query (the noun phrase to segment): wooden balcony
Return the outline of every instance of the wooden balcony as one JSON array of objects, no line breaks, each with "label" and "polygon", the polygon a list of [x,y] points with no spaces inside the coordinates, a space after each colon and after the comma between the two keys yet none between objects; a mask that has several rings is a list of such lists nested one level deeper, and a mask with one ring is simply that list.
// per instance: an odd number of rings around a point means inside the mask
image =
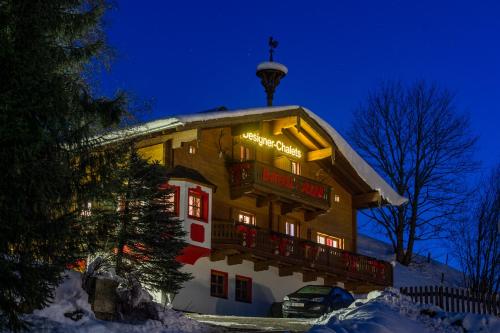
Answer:
[{"label": "wooden balcony", "polygon": [[212,226],[212,261],[227,259],[229,265],[241,263],[243,259],[254,261],[254,271],[266,270],[270,266],[279,267],[279,276],[286,276],[298,272],[303,273],[303,282],[314,281],[318,277],[323,277],[327,285],[338,281],[343,282],[349,289],[364,292],[393,285],[393,274],[392,265],[387,262],[309,241],[240,223],[219,223],[215,222]]},{"label": "wooden balcony", "polygon": [[324,184],[283,170],[257,161],[246,161],[244,162],[235,162],[228,165],[230,180],[231,197],[235,199],[244,195],[252,195],[258,197],[276,197],[281,201],[285,203],[290,203],[295,206],[300,206],[310,211],[317,212],[323,212],[328,210],[331,204],[330,200],[331,188]]}]

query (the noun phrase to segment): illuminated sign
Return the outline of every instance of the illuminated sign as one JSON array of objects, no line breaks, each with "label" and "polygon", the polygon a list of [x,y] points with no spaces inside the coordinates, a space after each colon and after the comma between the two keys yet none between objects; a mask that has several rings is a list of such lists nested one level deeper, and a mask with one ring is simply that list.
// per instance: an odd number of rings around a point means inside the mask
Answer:
[{"label": "illuminated sign", "polygon": [[272,148],[280,152],[291,156],[297,158],[302,158],[302,151],[297,148],[290,145],[285,144],[283,141],[270,139],[265,137],[260,136],[259,134],[249,132],[241,135],[242,138],[256,143],[261,147],[265,147]]}]

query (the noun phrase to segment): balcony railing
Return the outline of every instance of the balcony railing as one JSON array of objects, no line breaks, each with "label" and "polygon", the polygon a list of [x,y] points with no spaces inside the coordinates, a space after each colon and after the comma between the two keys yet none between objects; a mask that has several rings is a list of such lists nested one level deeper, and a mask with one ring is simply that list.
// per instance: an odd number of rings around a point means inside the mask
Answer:
[{"label": "balcony railing", "polygon": [[276,266],[284,264],[289,265],[299,271],[313,271],[320,275],[330,274],[346,281],[357,281],[384,287],[393,285],[393,271],[390,263],[336,248],[293,237],[283,234],[245,224],[235,223],[213,223],[212,228],[212,246],[214,250],[221,249],[236,249],[242,253],[250,254],[268,261],[274,261]]},{"label": "balcony railing", "polygon": [[243,162],[229,163],[230,182],[231,192],[233,197],[237,197],[250,192],[259,192],[271,194],[281,197],[294,202],[298,202],[320,210],[328,210],[330,207],[330,202],[331,188],[324,184],[260,162],[254,161],[247,161]]}]

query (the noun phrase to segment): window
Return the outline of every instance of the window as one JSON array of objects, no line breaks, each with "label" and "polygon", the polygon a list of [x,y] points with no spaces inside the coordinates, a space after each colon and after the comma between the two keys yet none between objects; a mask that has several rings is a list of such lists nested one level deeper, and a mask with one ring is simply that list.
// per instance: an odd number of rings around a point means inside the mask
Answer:
[{"label": "window", "polygon": [[208,193],[201,190],[199,186],[195,188],[190,188],[188,191],[188,217],[196,219],[201,221],[208,222],[208,207],[209,203],[208,198]]},{"label": "window", "polygon": [[88,202],[82,210],[81,209],[80,216],[83,217],[90,217],[92,214],[92,210],[91,212],[92,206],[91,202]]},{"label": "window", "polygon": [[300,235],[299,231],[299,227],[298,223],[291,221],[286,221],[285,224],[285,233],[290,236],[294,237],[298,237]]},{"label": "window", "polygon": [[334,202],[339,203],[340,201],[340,196],[337,194],[335,194],[334,197]]},{"label": "window", "polygon": [[196,154],[197,149],[196,146],[192,145],[189,145],[188,148],[188,153],[192,155],[195,154]]},{"label": "window", "polygon": [[214,270],[211,270],[211,282],[210,295],[214,297],[225,298],[227,298],[228,284],[228,274],[225,272],[218,271]]},{"label": "window", "polygon": [[343,249],[344,245],[342,239],[325,234],[319,233],[317,235],[317,243],[325,245],[332,247]]},{"label": "window", "polygon": [[241,212],[238,213],[238,222],[253,225],[257,224],[256,223],[255,215],[253,214],[241,211]]},{"label": "window", "polygon": [[237,301],[251,303],[252,301],[252,280],[251,278],[238,275],[236,275],[235,284],[235,300]]},{"label": "window", "polygon": [[301,173],[301,167],[300,163],[295,161],[291,161],[291,171],[293,174],[300,175]]},{"label": "window", "polygon": [[240,160],[243,161],[247,161],[251,159],[250,156],[250,148],[246,147],[243,145],[241,145],[240,148]]},{"label": "window", "polygon": [[189,217],[192,217],[200,219],[201,217],[201,195],[190,191],[189,193],[188,200],[188,213]]},{"label": "window", "polygon": [[172,192],[166,196],[165,201],[166,199],[167,207],[167,211],[172,213],[173,215],[178,216],[179,216],[179,206],[180,188],[179,186],[175,186],[169,185],[167,188],[171,190]]}]

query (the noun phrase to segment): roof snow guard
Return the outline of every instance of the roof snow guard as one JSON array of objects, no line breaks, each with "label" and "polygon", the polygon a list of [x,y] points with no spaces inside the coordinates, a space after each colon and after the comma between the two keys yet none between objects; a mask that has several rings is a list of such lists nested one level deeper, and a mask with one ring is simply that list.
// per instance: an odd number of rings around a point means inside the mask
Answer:
[{"label": "roof snow guard", "polygon": [[268,116],[289,111],[294,111],[299,110],[305,113],[308,117],[316,122],[330,137],[335,144],[339,153],[343,155],[348,162],[359,176],[373,191],[377,191],[386,202],[395,206],[399,206],[407,202],[406,198],[398,194],[345,140],[330,124],[308,109],[300,106],[292,105],[291,106],[269,107],[256,108],[235,110],[231,111],[219,111],[181,115],[149,122],[127,129],[108,134],[104,139],[109,143],[115,141],[120,140],[124,137],[130,138],[162,131],[169,129],[174,129],[181,130],[183,126],[188,126],[196,123],[197,127],[203,127],[213,121],[229,120],[236,118],[250,116],[256,116],[264,114]]}]

